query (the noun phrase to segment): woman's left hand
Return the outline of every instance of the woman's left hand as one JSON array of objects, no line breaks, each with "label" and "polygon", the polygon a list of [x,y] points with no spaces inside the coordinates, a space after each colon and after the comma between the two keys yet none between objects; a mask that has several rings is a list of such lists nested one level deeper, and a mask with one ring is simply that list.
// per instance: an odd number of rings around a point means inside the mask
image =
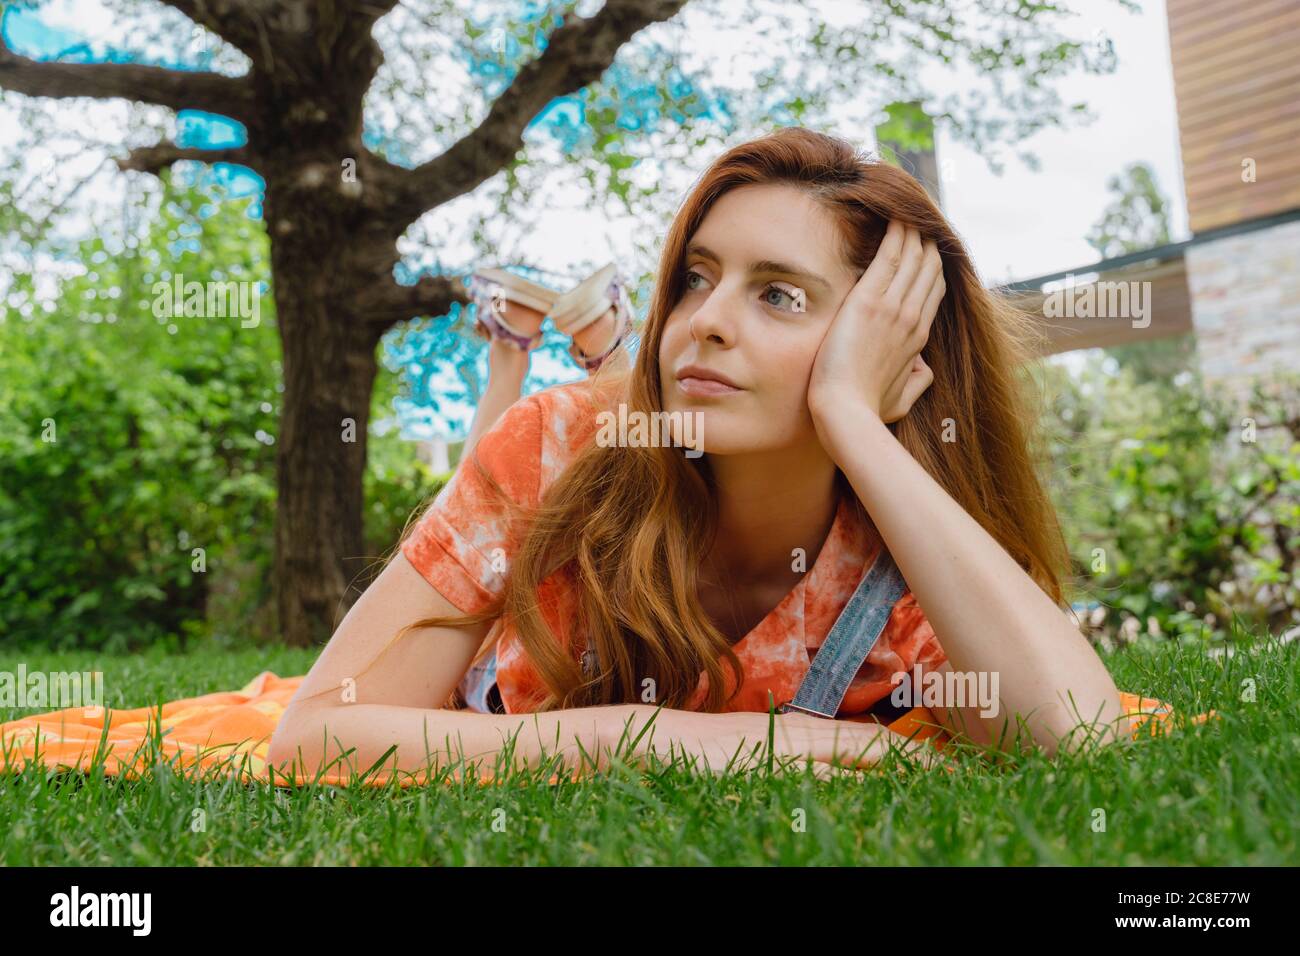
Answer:
[{"label": "woman's left hand", "polygon": [[922,240],[918,230],[891,220],[876,256],[842,303],[819,348],[810,377],[807,401],[819,434],[829,427],[836,416],[852,418],[869,412],[887,423],[903,418],[933,380],[933,373],[920,355],[946,289],[940,255],[934,242]]}]

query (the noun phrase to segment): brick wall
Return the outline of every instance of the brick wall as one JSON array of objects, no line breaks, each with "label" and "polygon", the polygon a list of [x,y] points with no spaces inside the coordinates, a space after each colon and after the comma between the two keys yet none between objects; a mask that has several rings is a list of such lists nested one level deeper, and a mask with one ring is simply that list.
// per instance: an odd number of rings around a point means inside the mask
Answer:
[{"label": "brick wall", "polygon": [[1245,385],[1245,379],[1284,370],[1300,370],[1300,221],[1293,221],[1269,228],[1209,242],[1186,249],[1185,260],[1200,366],[1207,383],[1220,384],[1234,392]]}]

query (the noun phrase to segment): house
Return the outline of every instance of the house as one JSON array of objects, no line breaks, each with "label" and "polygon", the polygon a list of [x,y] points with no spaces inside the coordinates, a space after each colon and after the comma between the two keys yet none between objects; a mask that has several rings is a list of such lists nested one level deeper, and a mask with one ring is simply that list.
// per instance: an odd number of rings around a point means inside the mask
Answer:
[{"label": "house", "polygon": [[[1300,135],[1300,4],[1293,0],[1262,0],[1246,5],[1233,0],[1166,0],[1185,192],[1192,238],[1003,286],[1021,308],[1042,319],[1049,339],[1047,354],[1193,333],[1203,380],[1239,393],[1254,379],[1281,371],[1300,370]],[[1074,276],[1073,295],[1083,295],[1091,284],[1094,303],[1105,298],[1103,284],[1124,284],[1150,306],[1150,314],[1064,314],[1059,285]]]}]

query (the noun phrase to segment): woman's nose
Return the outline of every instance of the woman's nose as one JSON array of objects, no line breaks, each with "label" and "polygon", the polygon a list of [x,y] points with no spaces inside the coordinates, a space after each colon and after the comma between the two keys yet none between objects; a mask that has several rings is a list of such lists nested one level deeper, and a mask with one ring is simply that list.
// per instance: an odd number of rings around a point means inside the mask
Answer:
[{"label": "woman's nose", "polygon": [[727,317],[735,314],[734,310],[729,307],[718,291],[714,291],[708,298],[692,315],[689,321],[689,329],[692,337],[698,341],[710,340],[724,344],[732,343],[734,336],[734,321]]}]

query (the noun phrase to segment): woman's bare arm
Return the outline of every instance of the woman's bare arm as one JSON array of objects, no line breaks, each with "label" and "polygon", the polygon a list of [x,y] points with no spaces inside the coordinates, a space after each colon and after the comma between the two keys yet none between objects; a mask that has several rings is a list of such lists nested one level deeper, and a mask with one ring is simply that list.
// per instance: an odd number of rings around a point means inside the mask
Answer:
[{"label": "woman's bare arm", "polygon": [[[1005,739],[1003,724],[1014,734],[1022,716],[1034,741],[1052,756],[1063,747],[1072,751],[1096,741],[1113,742],[1129,735],[1119,692],[1104,663],[1066,614],[989,532],[942,487],[890,431],[885,420],[898,421],[934,377],[926,365],[916,363],[946,292],[941,252],[914,228],[892,220],[876,255],[841,305],[819,347],[810,378],[808,404],[820,440],[869,513],[955,669],[1000,677],[1000,703],[1006,710],[983,720],[987,739]],[[947,714],[949,730],[959,715]]]},{"label": "woman's bare arm", "polygon": [[[403,626],[420,618],[458,614],[458,610],[422,579],[400,552],[350,611],[307,676],[278,725],[268,750],[268,761],[278,766],[289,760],[308,763],[312,770],[339,759],[334,769],[369,769],[395,744],[397,751],[387,765],[404,770],[425,769],[432,755],[437,765],[458,755],[492,758],[515,733],[515,764],[539,764],[543,747],[548,755],[560,752],[580,766],[583,750],[604,764],[598,747],[603,731],[613,732],[616,744],[630,711],[629,707],[599,707],[511,717],[442,709],[487,634],[488,625],[462,629],[442,628],[415,630],[380,654],[385,645]],[[531,356],[494,337],[489,343],[489,382],[478,406],[461,455],[464,462],[480,439],[520,396]]]},{"label": "woman's bare arm", "polygon": [[[512,744],[509,767],[538,767],[558,753],[564,766],[578,770],[607,769],[612,752],[631,764],[641,764],[652,751],[662,757],[673,752],[701,759],[703,767],[717,771],[730,764],[737,753],[766,745],[769,727],[766,713],[709,714],[637,704],[620,704],[528,714],[500,715],[442,709],[486,635],[489,625],[416,629],[379,656],[380,649],[402,626],[424,617],[454,615],[458,610],[426,582],[400,552],[351,609],[292,700],[275,731],[267,755],[268,762],[286,774],[296,767],[301,774],[364,772],[384,761],[383,769],[418,773],[470,760],[489,772],[496,770],[499,752]],[[878,759],[882,728],[789,715],[777,718],[775,748],[779,757],[812,757],[820,773],[828,770],[836,751],[856,756],[869,749],[868,764]]]},{"label": "woman's bare arm", "polygon": [[412,772],[456,762],[462,752],[467,759],[486,758],[487,769],[516,730],[514,766],[540,766],[543,747],[549,756],[562,751],[569,766],[582,767],[582,749],[598,761],[604,733],[621,727],[624,708],[615,706],[577,709],[538,714],[492,715],[443,708],[488,632],[489,625],[414,629],[379,653],[400,628],[421,618],[461,613],[419,575],[400,551],[350,610],[291,701],[274,734],[266,757],[273,766],[302,762],[309,776],[324,765],[332,772],[366,771],[395,746],[384,767]]},{"label": "woman's bare arm", "polygon": [[831,452],[875,522],[936,633],[955,671],[990,672],[999,678],[1001,708],[996,717],[978,717],[985,729],[974,737],[1011,744],[1018,729],[1017,715],[1022,715],[1035,741],[1051,756],[1063,745],[1072,751],[1093,741],[1111,743],[1128,733],[1114,679],[1073,622],[984,528],[937,483],[868,408],[852,416],[852,408],[844,410],[846,425],[826,429],[833,438]]}]

